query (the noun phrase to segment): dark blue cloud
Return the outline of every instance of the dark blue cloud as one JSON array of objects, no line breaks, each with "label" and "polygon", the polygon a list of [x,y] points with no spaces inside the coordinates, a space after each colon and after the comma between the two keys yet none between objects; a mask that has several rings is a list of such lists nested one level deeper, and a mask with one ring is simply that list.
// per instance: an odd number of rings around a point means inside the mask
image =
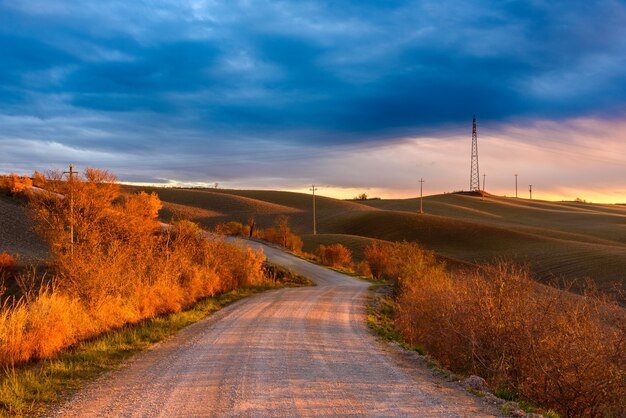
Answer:
[{"label": "dark blue cloud", "polygon": [[[158,141],[178,141],[182,149],[223,141],[275,141],[288,144],[341,143],[376,140],[466,124],[476,112],[483,121],[498,123],[524,118],[560,118],[612,115],[623,110],[626,103],[626,4],[615,1],[449,1],[324,2],[316,1],[233,1],[217,5],[199,0],[174,4],[167,1],[150,3],[115,1],[110,2],[25,0],[18,2],[0,2],[0,101],[3,114],[75,120],[73,130],[32,130],[32,137],[47,134],[70,144],[79,143],[106,150],[159,147]],[[92,139],[107,136],[106,146]],[[153,128],[158,127],[161,135],[155,139]]]}]

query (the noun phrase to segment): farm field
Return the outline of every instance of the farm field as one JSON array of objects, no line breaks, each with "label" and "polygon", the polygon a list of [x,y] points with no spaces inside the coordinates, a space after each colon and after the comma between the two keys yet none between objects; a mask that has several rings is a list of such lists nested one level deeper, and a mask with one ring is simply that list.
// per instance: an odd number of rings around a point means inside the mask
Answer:
[{"label": "farm field", "polygon": [[[194,189],[124,186],[127,191],[143,190],[158,193],[163,202],[160,218],[167,223],[177,219],[191,219],[209,229],[232,220],[245,223],[252,217],[261,228],[271,226],[279,215],[288,215],[292,227],[303,239],[305,252],[313,252],[321,244],[341,243],[351,250],[356,261],[363,259],[363,250],[371,240],[398,241],[414,241],[435,252],[451,266],[494,262],[502,258],[526,265],[539,281],[561,286],[563,281],[575,281],[574,288],[579,287],[588,277],[603,291],[611,293],[626,282],[626,206],[567,202],[554,202],[487,196],[484,200],[476,196],[449,194],[424,197],[425,214],[418,214],[419,199],[348,201],[319,196],[316,198],[317,236],[312,236],[312,196],[301,193],[255,190]],[[0,250],[15,254],[25,263],[43,261],[47,254],[47,247],[32,231],[25,211],[20,202],[3,196],[0,201],[2,215],[0,234]]]},{"label": "farm field", "polygon": [[245,222],[253,216],[261,227],[270,226],[278,215],[288,215],[294,230],[303,236],[306,251],[313,251],[320,244],[342,243],[353,251],[355,259],[361,259],[363,249],[371,239],[394,241],[414,241],[444,257],[469,263],[482,263],[505,259],[528,266],[538,280],[549,283],[576,280],[575,288],[589,277],[602,291],[613,292],[616,286],[623,286],[626,280],[626,206],[568,202],[555,202],[487,196],[483,200],[477,196],[454,194],[435,195],[424,198],[425,214],[418,215],[419,199],[348,201],[318,196],[316,202],[318,237],[312,237],[312,197],[306,194],[280,191],[205,189],[143,188],[132,186],[133,190],[156,191],[165,203],[164,213],[166,220],[172,219],[172,208],[186,209],[194,220],[209,228],[230,220]]}]

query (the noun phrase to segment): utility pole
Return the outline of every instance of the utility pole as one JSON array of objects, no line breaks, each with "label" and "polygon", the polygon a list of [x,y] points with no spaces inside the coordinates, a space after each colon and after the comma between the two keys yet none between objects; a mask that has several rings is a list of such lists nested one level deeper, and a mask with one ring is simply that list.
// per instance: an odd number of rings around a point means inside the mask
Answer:
[{"label": "utility pole", "polygon": [[518,174],[515,174],[515,188],[516,194],[515,192],[515,197],[518,198]]},{"label": "utility pole", "polygon": [[313,235],[316,236],[316,210],[315,195],[315,191],[318,190],[316,186],[315,185],[311,185],[313,186],[308,190],[312,191],[313,197]]},{"label": "utility pole", "polygon": [[74,249],[74,191],[73,178],[75,173],[73,169],[73,164],[69,164],[69,171],[63,174],[69,174],[70,194],[70,248],[71,254],[73,257]]},{"label": "utility pole", "polygon": [[529,190],[530,200],[532,200],[532,185],[529,185]]},{"label": "utility pole", "polygon": [[423,186],[424,180],[422,179],[419,180],[420,184],[420,213],[423,214]]},{"label": "utility pole", "polygon": [[481,193],[481,200],[484,200],[485,192],[485,182],[486,174],[481,175],[483,176],[483,180],[482,189],[483,193]]},{"label": "utility pole", "polygon": [[470,183],[470,191],[480,191],[480,180],[478,160],[477,132],[476,119],[475,114],[473,119],[472,138],[471,164]]}]

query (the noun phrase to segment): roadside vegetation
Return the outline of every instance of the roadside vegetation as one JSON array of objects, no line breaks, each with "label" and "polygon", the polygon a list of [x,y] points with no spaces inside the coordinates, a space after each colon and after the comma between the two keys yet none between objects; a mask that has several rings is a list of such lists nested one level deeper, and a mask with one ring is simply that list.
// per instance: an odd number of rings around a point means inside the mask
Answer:
[{"label": "roadside vegetation", "polygon": [[29,205],[39,232],[51,245],[51,270],[43,277],[34,270],[13,274],[3,267],[5,279],[17,282],[21,291],[16,295],[6,295],[0,310],[0,365],[12,366],[53,356],[67,347],[110,330],[168,313],[179,312],[200,299],[230,291],[243,286],[264,284],[265,278],[262,267],[264,255],[219,240],[209,241],[199,235],[200,229],[196,224],[186,221],[175,222],[170,228],[163,229],[156,218],[161,203],[155,194],[142,193],[122,195],[114,177],[107,172],[87,169],[81,179],[62,180],[60,174],[52,173],[42,181],[45,191],[31,194]]},{"label": "roadside vegetation", "polygon": [[116,368],[131,355],[174,334],[184,327],[203,318],[227,304],[259,291],[279,287],[311,286],[311,281],[265,261],[263,254],[217,239],[210,241],[203,238],[197,224],[183,220],[164,227],[156,217],[162,205],[156,193],[121,193],[115,177],[104,171],[89,169],[80,177],[70,181],[53,172],[46,176],[36,173],[35,184],[43,190],[29,191],[33,181],[26,177],[5,176],[0,183],[1,191],[10,195],[28,195],[28,206],[39,233],[50,243],[51,253],[48,272],[19,268],[10,254],[0,253],[0,293],[3,297],[0,309],[0,364],[5,370],[0,378],[0,416],[16,416],[37,414],[104,371]]},{"label": "roadside vegetation", "polygon": [[24,194],[29,188],[33,186],[33,182],[30,177],[24,176],[19,176],[16,174],[10,174],[8,175],[0,176],[0,192],[6,195],[13,196]]},{"label": "roadside vegetation", "polygon": [[351,251],[342,245],[340,243],[329,245],[320,245],[316,251],[316,255],[319,259],[321,263],[327,266],[344,269],[352,269],[353,265],[352,256]]},{"label": "roadside vegetation", "polygon": [[564,416],[619,416],[626,408],[626,313],[617,303],[592,291],[582,296],[575,295],[537,284],[526,271],[505,263],[485,267],[479,272],[450,275],[432,253],[424,250],[414,243],[400,243],[382,244],[374,242],[364,251],[373,277],[391,279],[395,286],[393,310],[393,324],[409,346],[423,348],[438,361],[456,373],[481,375],[502,396],[532,402],[557,411]]},{"label": "roadside vegetation", "polygon": [[[274,283],[244,287],[222,294],[202,299],[188,309],[179,312],[163,315],[124,326],[91,339],[80,341],[67,350],[62,351],[53,357],[21,367],[6,367],[0,379],[0,416],[36,416],[42,414],[90,380],[109,370],[116,369],[132,356],[156,343],[172,336],[185,327],[202,319],[231,303],[259,292],[276,287],[281,287],[286,284],[279,279]],[[287,286],[297,286],[308,285],[297,278],[288,274],[284,277]]]},{"label": "roadside vegetation", "polygon": [[248,226],[236,221],[230,221],[226,223],[218,224],[215,229],[217,233],[236,236],[256,238],[270,242],[281,246],[294,253],[298,254],[302,252],[303,243],[300,237],[291,230],[289,223],[289,216],[281,215],[276,217],[274,226],[265,229],[255,228],[255,222],[253,218],[248,221]]}]

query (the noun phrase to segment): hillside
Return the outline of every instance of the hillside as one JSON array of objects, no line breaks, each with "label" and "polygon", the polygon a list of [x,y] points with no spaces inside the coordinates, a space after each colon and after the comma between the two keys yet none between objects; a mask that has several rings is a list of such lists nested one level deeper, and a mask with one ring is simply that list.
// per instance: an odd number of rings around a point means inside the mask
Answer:
[{"label": "hillside", "polygon": [[[312,196],[299,193],[279,191],[245,190],[165,188],[130,186],[124,186],[126,190],[133,191],[142,190],[148,192],[156,192],[166,204],[177,204],[210,211],[213,215],[209,216],[200,215],[191,218],[207,227],[214,227],[216,224],[232,220],[246,223],[252,216],[261,227],[266,227],[273,224],[277,216],[286,214],[290,218],[292,227],[300,234],[312,232]],[[316,200],[317,230],[323,230],[325,225],[352,213],[371,212],[378,212],[378,209],[357,203],[318,196]]]},{"label": "hillside", "polygon": [[20,264],[35,263],[40,263],[48,256],[48,248],[44,241],[33,231],[33,225],[28,216],[26,210],[22,201],[0,195],[0,252],[7,252],[13,255]]},{"label": "hillside", "polygon": [[[210,229],[220,223],[234,220],[244,223],[253,217],[260,227],[271,226],[279,214],[288,216],[294,230],[304,237],[305,250],[312,251],[320,244],[339,242],[351,248],[357,260],[361,258],[363,249],[371,239],[394,241],[414,241],[436,252],[451,263],[481,263],[504,259],[527,265],[539,280],[549,282],[562,278],[573,280],[590,278],[604,291],[612,291],[616,283],[624,287],[626,267],[626,205],[601,205],[571,202],[552,202],[487,196],[484,200],[476,196],[453,194],[429,196],[424,199],[425,214],[418,215],[419,199],[347,201],[318,196],[316,200],[318,237],[312,237],[312,196],[307,194],[277,191],[167,188],[124,186],[127,191],[157,192],[164,203],[160,218],[165,221],[188,218]],[[44,254],[41,242],[34,236],[17,232],[28,227],[16,202],[4,198],[0,201],[2,210],[12,212],[12,219],[4,216],[0,249],[20,254],[27,258]],[[32,249],[28,249],[28,242],[33,242]]]},{"label": "hillside", "polygon": [[[483,198],[457,194],[445,194],[424,197],[424,209],[426,213],[435,215],[487,224],[521,227],[528,227],[530,232],[553,237],[583,241],[609,244],[613,243],[626,244],[626,205],[604,205],[570,202],[551,202],[490,196]],[[399,200],[373,200],[363,201],[362,204],[385,210],[417,212],[419,205],[419,199],[403,199]]]},{"label": "hillside", "polygon": [[165,202],[193,207],[211,212],[193,218],[208,227],[231,219],[244,222],[253,215],[261,226],[269,226],[278,215],[288,215],[295,230],[303,236],[306,250],[312,251],[320,243],[327,244],[339,242],[351,248],[358,260],[369,239],[415,241],[449,259],[470,263],[491,262],[498,259],[508,259],[529,266],[538,279],[549,282],[562,278],[569,280],[591,278],[603,290],[610,291],[616,283],[623,285],[626,268],[626,207],[619,205],[600,205],[570,202],[551,202],[488,196],[483,200],[476,196],[452,194],[429,196],[424,199],[425,215],[416,214],[420,199],[346,201],[317,196],[316,200],[318,237],[312,240],[312,195],[289,192],[252,190],[197,189],[167,189],[145,188],[146,191],[156,191]]}]

